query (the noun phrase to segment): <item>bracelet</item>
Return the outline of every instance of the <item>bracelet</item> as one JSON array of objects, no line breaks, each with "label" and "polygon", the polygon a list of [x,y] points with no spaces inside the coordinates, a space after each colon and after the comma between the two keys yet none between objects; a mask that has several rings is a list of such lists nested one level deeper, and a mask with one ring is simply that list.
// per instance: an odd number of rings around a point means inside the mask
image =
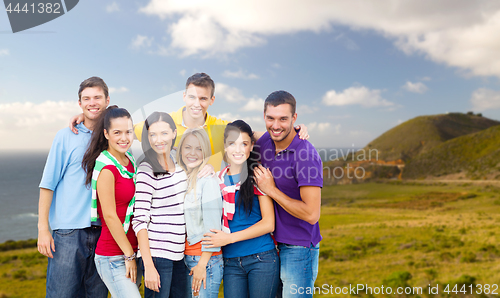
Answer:
[{"label": "bracelet", "polygon": [[130,256],[128,256],[124,255],[125,262],[126,261],[132,261],[136,259],[136,254],[135,252]]}]

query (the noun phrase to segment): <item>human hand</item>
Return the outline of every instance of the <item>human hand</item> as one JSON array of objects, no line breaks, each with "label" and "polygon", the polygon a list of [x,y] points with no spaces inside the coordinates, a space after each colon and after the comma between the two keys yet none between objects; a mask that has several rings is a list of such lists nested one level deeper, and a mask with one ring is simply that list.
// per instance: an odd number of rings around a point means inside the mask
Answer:
[{"label": "human hand", "polygon": [[137,266],[135,258],[134,260],[129,261],[125,260],[126,272],[126,277],[131,279],[132,283],[136,283],[137,275]]},{"label": "human hand", "polygon": [[212,229],[211,230],[209,230],[213,233],[206,233],[204,234],[204,238],[202,238],[202,245],[207,245],[204,247],[208,248],[211,248],[224,246],[233,242],[232,239],[231,234],[226,233],[220,230]]},{"label": "human hand", "polygon": [[199,172],[197,176],[199,178],[209,177],[213,177],[215,174],[214,167],[210,164],[206,164]]},{"label": "human hand", "polygon": [[82,112],[81,114],[79,114],[70,118],[69,127],[73,133],[78,134],[78,130],[75,126],[84,121],[84,117]]},{"label": "human hand", "polygon": [[203,284],[203,288],[206,289],[206,265],[198,263],[197,265],[192,268],[189,274],[193,276],[192,281],[192,289],[194,293],[199,292],[202,282]]},{"label": "human hand", "polygon": [[49,230],[41,230],[43,231],[39,231],[37,244],[38,250],[41,254],[50,258],[54,258],[52,252],[55,252],[55,244],[52,236]]},{"label": "human hand", "polygon": [[268,195],[270,195],[276,187],[275,183],[274,178],[270,170],[266,168],[261,165],[258,165],[254,170],[254,175],[257,185],[261,191]]},{"label": "human hand", "polygon": [[308,130],[304,123],[299,125],[294,128],[298,130],[299,138],[303,140],[307,140],[309,137]]},{"label": "human hand", "polygon": [[159,292],[160,287],[161,289],[160,277],[155,267],[153,265],[150,267],[145,266],[145,272],[144,276],[145,286],[150,289],[156,292]]}]

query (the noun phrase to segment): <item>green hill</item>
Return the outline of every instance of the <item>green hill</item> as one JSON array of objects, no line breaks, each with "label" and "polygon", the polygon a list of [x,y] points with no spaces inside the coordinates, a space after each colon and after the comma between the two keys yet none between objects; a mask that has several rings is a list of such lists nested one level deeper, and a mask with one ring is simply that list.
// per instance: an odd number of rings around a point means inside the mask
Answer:
[{"label": "green hill", "polygon": [[377,149],[379,154],[378,157],[380,160],[389,161],[401,159],[406,163],[416,156],[428,152],[433,148],[445,142],[454,138],[484,130],[493,126],[500,125],[499,121],[492,120],[478,115],[458,113],[443,114],[426,116],[420,116],[407,121],[389,130],[368,144],[364,149],[369,150]]},{"label": "green hill", "polygon": [[500,126],[495,126],[488,129],[472,134],[461,136],[440,144],[434,148],[419,155],[406,164],[403,174],[403,178],[422,178],[428,176],[439,176],[461,172],[465,173],[467,177],[475,179],[486,177],[494,178],[500,170],[499,164],[500,162]]}]

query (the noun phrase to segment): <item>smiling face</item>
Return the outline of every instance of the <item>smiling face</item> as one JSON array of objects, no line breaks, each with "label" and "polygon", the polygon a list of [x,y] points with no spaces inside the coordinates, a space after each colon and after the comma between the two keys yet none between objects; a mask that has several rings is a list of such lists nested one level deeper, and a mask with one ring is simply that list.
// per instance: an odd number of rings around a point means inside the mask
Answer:
[{"label": "smiling face", "polygon": [[104,134],[108,142],[108,151],[115,151],[123,154],[131,147],[133,140],[133,127],[132,120],[127,117],[118,117],[110,120],[110,125],[109,130],[104,129]]},{"label": "smiling face", "polygon": [[208,107],[213,104],[215,97],[211,95],[211,88],[207,87],[203,87],[197,86],[190,84],[184,93],[183,98],[185,102],[187,115],[189,117],[193,120],[199,120],[205,117]]},{"label": "smiling face", "polygon": [[88,87],[81,91],[81,97],[79,101],[79,104],[83,112],[84,117],[84,121],[88,120],[95,121],[99,116],[106,108],[109,103],[109,97],[106,98],[104,92],[101,87]]},{"label": "smiling face", "polygon": [[237,130],[233,130],[229,132],[229,133],[225,142],[225,151],[228,162],[232,165],[241,165],[250,157],[250,153],[253,149],[253,144],[250,136],[246,133],[241,133]]},{"label": "smiling face", "polygon": [[184,139],[180,149],[181,151],[181,157],[183,162],[189,170],[198,167],[203,161],[203,151],[200,143],[198,139],[195,135],[191,134]]},{"label": "smiling face", "polygon": [[149,126],[148,137],[151,147],[158,155],[162,155],[170,151],[172,144],[172,142],[176,135],[176,131],[177,130],[173,131],[168,123],[163,121],[158,121]]},{"label": "smiling face", "polygon": [[271,139],[275,142],[280,142],[286,139],[290,134],[292,130],[298,114],[292,114],[292,107],[288,104],[282,104],[277,106],[268,105],[264,114],[266,128],[270,135]]}]

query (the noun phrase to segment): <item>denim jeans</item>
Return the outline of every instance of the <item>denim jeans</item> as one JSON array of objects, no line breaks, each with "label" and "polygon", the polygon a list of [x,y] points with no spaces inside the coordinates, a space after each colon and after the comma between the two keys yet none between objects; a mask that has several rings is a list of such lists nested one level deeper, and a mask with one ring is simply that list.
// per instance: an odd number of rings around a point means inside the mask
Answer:
[{"label": "denim jeans", "polygon": [[130,278],[126,278],[126,267],[124,257],[123,255],[113,256],[105,256],[95,255],[95,261],[97,269],[101,278],[107,287],[113,298],[141,298],[139,291],[140,280],[142,275],[140,273],[138,268],[138,274],[137,282],[133,283]]},{"label": "denim jeans", "polygon": [[101,227],[91,227],[83,229],[65,229],[53,230],[52,235],[55,246],[55,252],[52,252],[54,258],[48,258],[47,274],[46,281],[46,298],[62,298],[87,297],[106,298],[108,294],[108,290],[97,273],[94,261],[95,250],[96,244],[101,232]]},{"label": "denim jeans", "polygon": [[[216,256],[212,256],[207,264],[206,269],[206,289],[203,288],[204,285],[201,286],[198,298],[216,298],[218,297],[220,285],[222,280],[223,272],[223,268],[224,268],[222,255],[218,255]],[[187,268],[187,297],[189,298],[193,297],[192,294],[192,276],[189,274],[192,268],[196,266],[200,260],[200,256],[185,255],[185,261]]]},{"label": "denim jeans", "polygon": [[278,246],[281,266],[280,271],[280,275],[283,286],[283,298],[296,297],[313,297],[313,294],[307,294],[308,288],[311,293],[314,288],[314,283],[318,273],[319,251],[319,245],[307,247],[279,243]]},{"label": "denim jeans", "polygon": [[271,250],[243,257],[228,258],[224,258],[224,272],[223,276],[224,282],[224,297],[235,297],[242,298],[246,297],[253,298],[275,298],[279,281],[279,260],[276,249]]},{"label": "denim jeans", "polygon": [[[145,298],[169,298],[167,297],[175,298],[179,297],[182,298],[186,297],[187,280],[186,275],[187,269],[184,260],[174,261],[164,258],[156,257],[152,257],[154,265],[160,277],[160,291],[156,292],[145,287],[144,294]],[[139,266],[144,274],[145,273],[143,260],[140,257],[139,262]]]}]

